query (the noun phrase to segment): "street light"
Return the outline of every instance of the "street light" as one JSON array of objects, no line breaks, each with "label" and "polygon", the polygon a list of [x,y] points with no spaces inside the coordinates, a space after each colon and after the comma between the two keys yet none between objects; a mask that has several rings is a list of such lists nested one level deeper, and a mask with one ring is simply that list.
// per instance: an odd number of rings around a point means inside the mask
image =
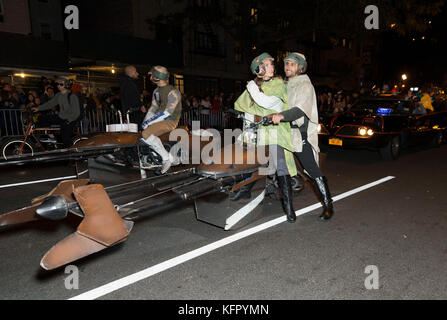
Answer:
[{"label": "street light", "polygon": [[405,81],[408,79],[407,75],[405,74],[402,75],[402,80]]}]

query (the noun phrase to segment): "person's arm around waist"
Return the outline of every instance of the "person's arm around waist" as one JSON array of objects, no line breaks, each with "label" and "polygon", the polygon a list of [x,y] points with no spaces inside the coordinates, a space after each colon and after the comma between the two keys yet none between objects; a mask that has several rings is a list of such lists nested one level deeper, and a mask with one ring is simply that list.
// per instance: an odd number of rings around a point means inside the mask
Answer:
[{"label": "person's arm around waist", "polygon": [[254,81],[250,81],[248,85],[247,84],[247,89],[251,97],[252,97],[256,104],[264,108],[278,112],[282,111],[283,104],[282,100],[275,96],[268,96],[263,93],[259,90],[259,88]]}]

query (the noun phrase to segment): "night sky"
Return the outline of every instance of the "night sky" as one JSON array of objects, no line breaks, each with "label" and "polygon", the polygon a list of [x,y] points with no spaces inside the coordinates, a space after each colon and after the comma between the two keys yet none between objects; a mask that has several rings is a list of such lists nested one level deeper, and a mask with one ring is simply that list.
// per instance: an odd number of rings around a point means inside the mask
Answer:
[{"label": "night sky", "polygon": [[435,85],[447,84],[447,76],[445,70],[447,69],[446,48],[447,36],[445,30],[447,30],[447,7],[445,4],[443,12],[432,19],[432,27],[428,32],[422,33],[413,33],[402,37],[390,32],[383,35],[384,39],[384,50],[381,52],[385,78],[391,81],[398,75],[405,73],[409,75],[408,84],[414,86],[420,86],[424,83],[432,83]]}]

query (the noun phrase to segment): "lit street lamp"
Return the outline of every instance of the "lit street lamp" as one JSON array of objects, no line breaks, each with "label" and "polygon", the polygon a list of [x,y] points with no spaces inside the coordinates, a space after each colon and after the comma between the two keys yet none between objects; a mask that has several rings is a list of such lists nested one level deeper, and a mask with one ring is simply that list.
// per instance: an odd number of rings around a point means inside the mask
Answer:
[{"label": "lit street lamp", "polygon": [[402,75],[402,80],[405,81],[408,79],[407,75],[405,74]]}]

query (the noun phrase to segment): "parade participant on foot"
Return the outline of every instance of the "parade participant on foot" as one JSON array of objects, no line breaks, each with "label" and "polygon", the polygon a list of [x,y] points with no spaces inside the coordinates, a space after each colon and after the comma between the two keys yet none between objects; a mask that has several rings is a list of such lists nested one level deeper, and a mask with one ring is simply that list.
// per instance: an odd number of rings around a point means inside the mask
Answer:
[{"label": "parade participant on foot", "polygon": [[[281,78],[274,78],[274,68],[272,56],[267,53],[264,53],[254,59],[251,65],[251,71],[258,77],[247,85],[247,90],[239,97],[235,103],[235,109],[245,113],[247,118],[253,121],[257,121],[262,117],[284,111],[288,109],[288,100],[286,88]],[[297,172],[292,152],[293,148],[291,138],[291,129],[289,123],[282,123],[278,126],[262,126],[257,133],[257,146],[269,146],[270,158],[275,167],[278,179],[278,183],[283,195],[283,206],[289,222],[295,222],[296,217],[292,202],[291,176],[295,176]],[[250,192],[254,182],[240,189],[238,193],[231,200],[237,200],[241,198],[248,198],[251,196]]]},{"label": "parade participant on foot", "polygon": [[141,100],[139,90],[136,82],[139,77],[139,74],[134,66],[130,65],[124,68],[125,75],[120,79],[120,94],[121,102],[124,112],[129,113],[129,117],[131,122],[139,125],[140,126],[142,122],[146,112],[144,104]]},{"label": "parade participant on foot", "polygon": [[293,141],[293,145],[295,149],[295,154],[301,163],[304,169],[313,181],[323,204],[323,212],[319,217],[323,220],[328,220],[332,217],[334,212],[332,203],[332,199],[326,177],[324,177],[318,165],[318,156],[319,152],[318,139],[318,113],[316,96],[315,91],[310,79],[305,73],[307,69],[307,62],[305,56],[299,53],[292,53],[285,58],[285,72],[287,79],[287,87],[290,109],[282,112],[273,116],[273,121],[276,125],[287,121],[292,123]]},{"label": "parade participant on foot", "polygon": [[159,66],[154,66],[149,73],[151,81],[158,86],[153,93],[153,97],[151,106],[143,122],[143,129],[141,141],[149,146],[162,157],[163,164],[162,165],[161,173],[166,173],[174,160],[172,155],[166,151],[159,137],[164,134],[176,129],[182,112],[181,93],[176,88],[169,84],[169,72],[165,67]]}]

